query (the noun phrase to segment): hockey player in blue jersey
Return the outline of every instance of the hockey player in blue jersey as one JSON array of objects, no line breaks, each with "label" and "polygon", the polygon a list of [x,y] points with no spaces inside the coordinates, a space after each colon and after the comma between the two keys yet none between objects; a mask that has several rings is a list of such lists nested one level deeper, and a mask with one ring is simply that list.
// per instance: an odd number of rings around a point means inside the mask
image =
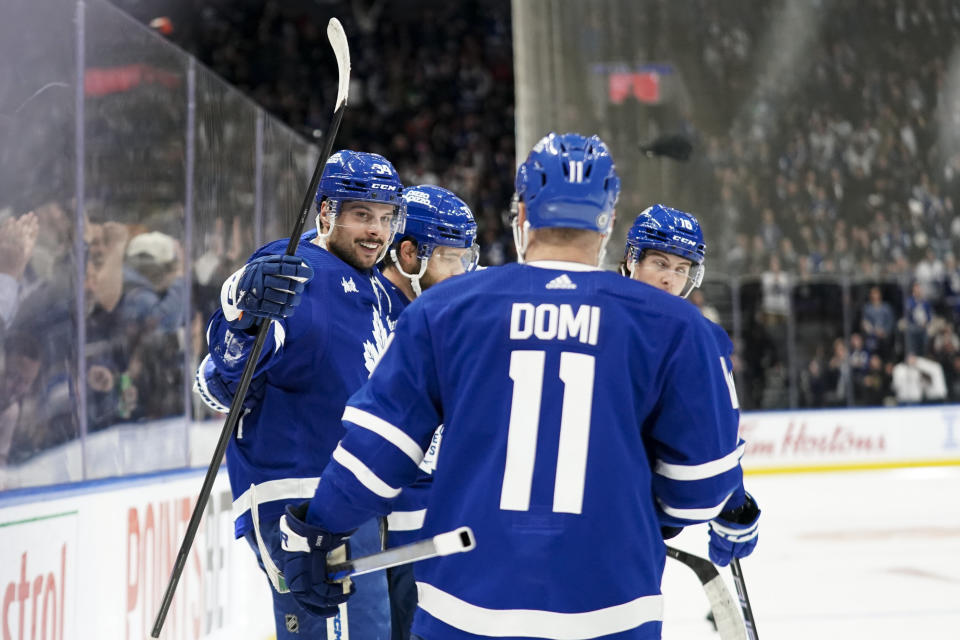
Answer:
[{"label": "hockey player in blue jersey", "polygon": [[471,271],[476,267],[479,249],[476,243],[477,227],[473,214],[468,205],[451,191],[435,185],[421,185],[406,188],[404,192],[407,213],[405,231],[397,237],[383,264],[383,272],[402,292],[410,302],[431,286],[449,277]]},{"label": "hockey player in blue jersey", "polygon": [[[469,206],[450,191],[434,185],[422,185],[403,189],[403,197],[406,211],[404,232],[397,235],[380,267],[389,287],[394,287],[400,300],[400,309],[434,284],[455,275],[471,271],[476,267],[479,250],[476,244],[477,226]],[[387,516],[387,546],[397,546],[419,539],[426,503],[426,491],[432,467],[429,456],[423,463],[423,472],[418,482],[405,490],[395,503],[393,512]],[[392,637],[396,640],[408,638],[416,601],[416,591],[411,566],[402,566],[388,571]],[[208,356],[198,369],[195,389],[208,407],[223,413],[229,412],[237,381],[225,379]],[[266,374],[255,377],[243,404],[250,411],[263,397]],[[439,428],[434,440],[440,440]]]},{"label": "hockey player in blue jersey", "polygon": [[[700,224],[694,216],[682,211],[657,204],[639,214],[628,231],[622,270],[624,274],[674,295],[686,298],[693,289],[699,287],[704,277],[706,248]],[[729,564],[733,557],[742,558],[753,552],[758,540],[758,524],[760,511],[751,495],[739,487],[718,517],[710,522],[709,554],[712,561],[721,566]],[[720,326],[708,321],[723,357],[723,366],[734,408],[739,409],[732,373],[732,358],[733,346],[727,334]],[[668,528],[664,533],[671,536],[680,532],[677,528]]]},{"label": "hockey player in blue jersey", "polygon": [[[209,362],[220,380],[232,385],[239,379],[260,321],[272,324],[255,376],[259,393],[246,401],[247,411],[227,449],[227,466],[234,498],[235,534],[246,538],[271,582],[278,639],[340,637],[388,640],[390,627],[386,578],[380,573],[358,578],[359,594],[335,618],[323,619],[338,612],[336,598],[321,612],[304,609],[286,589],[272,560],[280,550],[279,518],[287,504],[297,504],[313,494],[326,460],[344,433],[340,418],[347,399],[366,380],[388,342],[391,331],[405,303],[375,266],[390,248],[395,232],[403,228],[405,207],[401,182],[392,164],[380,155],[342,150],[328,159],[317,190],[317,230],[303,234],[295,256],[284,256],[287,240],[273,242],[256,251],[248,262],[223,284],[220,307],[208,325]],[[379,526],[373,519],[358,530],[352,544],[358,554],[381,550]]]},{"label": "hockey player in blue jersey", "polygon": [[[476,243],[477,226],[469,206],[452,192],[433,184],[406,188],[404,192],[407,214],[404,233],[396,239],[383,264],[384,275],[411,301],[432,286],[450,277],[472,271],[476,268],[479,249]],[[418,479],[413,485],[406,487],[393,504],[393,511],[387,515],[387,547],[403,545],[420,539],[435,456],[426,455]],[[391,610],[392,640],[406,640],[409,636],[417,599],[412,565],[403,565],[387,570]],[[434,435],[431,448],[435,450],[442,434],[442,425]]]},{"label": "hockey player in blue jersey", "polygon": [[659,638],[662,618],[660,583],[665,557],[661,525],[683,526],[715,519],[741,482],[736,420],[713,333],[697,309],[680,299],[598,268],[619,191],[619,180],[606,146],[596,137],[550,134],[536,145],[518,171],[517,245],[524,263],[468,274],[436,285],[409,306],[398,323],[395,338],[366,385],[350,398],[343,416],[347,430],[325,470],[312,501],[288,509],[280,524],[286,535],[280,565],[298,600],[319,610],[341,595],[339,585],[326,581],[325,555],[371,517],[389,512],[401,488],[413,482],[437,424],[446,425],[424,524],[425,535],[469,525],[477,535],[475,551],[421,562],[415,568],[419,599],[413,634],[423,638]]}]

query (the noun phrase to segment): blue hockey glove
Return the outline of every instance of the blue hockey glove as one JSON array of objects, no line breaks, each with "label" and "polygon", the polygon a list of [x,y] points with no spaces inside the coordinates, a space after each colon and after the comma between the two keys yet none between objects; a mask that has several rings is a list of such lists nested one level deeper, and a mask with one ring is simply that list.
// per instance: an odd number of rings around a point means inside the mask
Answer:
[{"label": "blue hockey glove", "polygon": [[[238,385],[240,380],[227,380],[216,368],[208,354],[199,366],[195,376],[194,389],[207,407],[220,413],[229,413]],[[266,374],[252,378],[243,402],[243,407],[248,410],[253,409],[264,397],[266,386]]]},{"label": "blue hockey glove", "polygon": [[761,512],[753,498],[749,493],[743,492],[742,502],[734,508],[728,508],[710,523],[709,557],[713,563],[719,566],[727,566],[734,557],[741,558],[748,556],[755,548],[758,538],[758,520]]},{"label": "blue hockey glove", "polygon": [[279,523],[282,539],[280,557],[274,558],[291,593],[300,605],[318,616],[329,617],[336,614],[338,605],[344,603],[355,590],[351,582],[327,582],[327,554],[346,544],[349,534],[334,534],[304,522],[309,502],[305,502],[298,506],[288,505]]},{"label": "blue hockey glove", "polygon": [[268,255],[256,258],[229,277],[224,283],[221,290],[221,306],[225,317],[233,329],[244,330],[257,325],[262,318],[277,319],[289,317],[300,302],[305,285],[313,276],[313,269],[298,256]]}]

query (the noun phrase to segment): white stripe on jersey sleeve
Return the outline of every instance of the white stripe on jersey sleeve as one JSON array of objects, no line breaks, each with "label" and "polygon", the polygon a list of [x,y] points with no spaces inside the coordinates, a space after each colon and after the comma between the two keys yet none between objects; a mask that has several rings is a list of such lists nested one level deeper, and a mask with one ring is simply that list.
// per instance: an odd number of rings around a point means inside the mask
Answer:
[{"label": "white stripe on jersey sleeve", "polygon": [[426,509],[422,509],[415,511],[395,511],[387,515],[388,531],[415,531],[422,528],[425,520]]},{"label": "white stripe on jersey sleeve", "polygon": [[462,600],[427,583],[418,581],[418,606],[431,616],[450,626],[478,636],[543,638],[555,640],[585,640],[631,630],[645,623],[662,620],[663,595],[644,596],[628,602],[592,611],[571,613],[526,609],[493,609],[481,607]]},{"label": "white stripe on jersey sleeve", "polygon": [[743,443],[732,452],[722,458],[701,464],[691,465],[668,463],[658,459],[654,470],[657,474],[673,480],[688,481],[705,479],[720,475],[736,467],[745,450],[745,444]]},{"label": "white stripe on jersey sleeve", "polygon": [[392,487],[381,479],[359,459],[338,444],[332,455],[333,459],[352,473],[361,484],[373,493],[383,498],[391,499],[400,494],[401,489]]},{"label": "white stripe on jersey sleeve", "polygon": [[661,508],[667,515],[680,519],[701,522],[712,520],[719,515],[726,503],[732,493],[725,496],[718,505],[704,508],[681,508],[673,507],[665,503],[658,497],[657,500]]},{"label": "white stripe on jersey sleeve", "polygon": [[341,420],[350,422],[377,434],[395,446],[408,456],[416,465],[420,464],[424,457],[424,452],[413,439],[399,428],[368,412],[351,406],[346,406]]}]

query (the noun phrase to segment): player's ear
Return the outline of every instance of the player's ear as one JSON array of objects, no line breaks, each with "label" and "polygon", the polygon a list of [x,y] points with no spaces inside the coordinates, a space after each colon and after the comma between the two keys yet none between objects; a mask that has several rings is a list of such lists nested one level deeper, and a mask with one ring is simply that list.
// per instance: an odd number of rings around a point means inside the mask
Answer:
[{"label": "player's ear", "polygon": [[403,239],[399,245],[401,259],[408,264],[411,263],[417,259],[417,243],[411,239]]},{"label": "player's ear", "polygon": [[325,200],[320,204],[319,215],[322,227],[322,232],[325,233],[329,230],[330,224],[330,200]]},{"label": "player's ear", "polygon": [[524,223],[527,219],[526,212],[526,207],[525,202],[521,201],[517,203],[517,225],[522,228]]}]

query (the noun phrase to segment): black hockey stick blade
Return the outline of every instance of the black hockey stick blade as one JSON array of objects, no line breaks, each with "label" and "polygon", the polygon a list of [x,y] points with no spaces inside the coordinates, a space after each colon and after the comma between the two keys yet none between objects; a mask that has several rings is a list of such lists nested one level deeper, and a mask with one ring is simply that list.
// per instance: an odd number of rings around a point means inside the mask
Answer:
[{"label": "black hockey stick blade", "polygon": [[648,157],[667,157],[682,162],[688,161],[693,149],[692,144],[688,138],[681,134],[666,134],[659,137],[648,143],[641,143],[639,146],[640,150]]},{"label": "black hockey stick blade", "polygon": [[[243,412],[242,404],[252,379],[256,363],[259,359],[271,322],[261,324],[238,385],[231,407],[224,424],[176,558],[151,634],[152,638],[158,638],[168,612],[195,538],[217,474],[229,441]],[[333,17],[328,23],[327,34],[337,60],[338,72],[338,91],[337,100],[325,140],[323,151],[319,157],[301,206],[299,215],[290,236],[286,251],[286,255],[294,255],[310,211],[323,169],[331,153],[347,102],[350,70],[350,58],[347,40],[341,24]]]},{"label": "black hockey stick blade", "polygon": [[721,640],[747,640],[747,632],[738,612],[738,608],[717,569],[710,561],[690,553],[672,547],[666,546],[667,555],[692,569],[701,583],[707,596],[714,619],[715,624]]},{"label": "black hockey stick blade", "polygon": [[749,640],[758,640],[758,636],[754,617],[746,588],[742,571],[738,558],[734,557],[730,565],[734,580],[743,617],[747,635]]},{"label": "black hockey stick blade", "polygon": [[335,581],[393,567],[436,557],[471,551],[475,548],[476,543],[472,530],[465,526],[444,533],[438,534],[428,539],[397,547],[381,552],[349,560],[345,562],[328,566],[328,575],[331,580]]}]

